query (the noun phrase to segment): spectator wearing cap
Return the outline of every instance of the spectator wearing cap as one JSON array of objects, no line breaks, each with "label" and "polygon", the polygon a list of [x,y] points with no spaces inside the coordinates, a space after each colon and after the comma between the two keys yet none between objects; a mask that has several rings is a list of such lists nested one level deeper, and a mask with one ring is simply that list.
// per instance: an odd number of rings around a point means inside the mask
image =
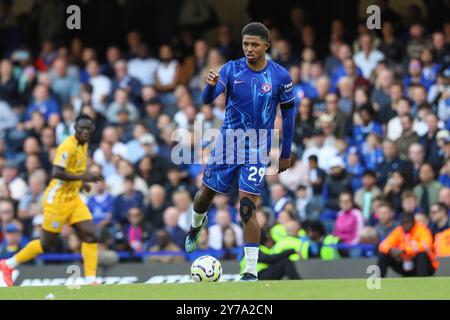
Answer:
[{"label": "spectator wearing cap", "polygon": [[1,244],[0,249],[0,259],[6,259],[11,257],[23,248],[28,243],[28,239],[23,235],[23,227],[19,221],[13,221],[6,226],[4,230],[4,238]]},{"label": "spectator wearing cap", "polygon": [[433,275],[440,264],[435,258],[433,251],[433,238],[429,229],[424,225],[415,221],[413,216],[408,214],[403,214],[400,220],[400,225],[391,232],[379,246],[379,251],[378,266],[380,267],[381,277],[385,277],[390,266],[396,273],[404,276],[415,276],[424,277]]},{"label": "spectator wearing cap", "polygon": [[420,167],[419,178],[419,184],[414,188],[414,192],[417,198],[421,208],[428,214],[431,206],[437,202],[439,196],[439,192],[442,186],[435,178],[435,173],[433,168],[430,163],[425,163]]},{"label": "spectator wearing cap", "polygon": [[402,134],[395,142],[396,148],[400,159],[406,161],[408,160],[408,152],[411,145],[417,142],[419,138],[417,134],[413,129],[414,117],[410,114],[406,114],[401,117]]},{"label": "spectator wearing cap", "polygon": [[355,192],[354,199],[355,204],[361,209],[364,217],[367,222],[372,212],[372,200],[377,197],[381,194],[381,190],[376,186],[376,175],[373,171],[365,170],[362,179],[362,187]]},{"label": "spectator wearing cap", "polygon": [[450,228],[450,219],[448,213],[449,209],[445,204],[441,202],[438,202],[431,206],[430,211],[430,216],[431,220],[430,229],[434,237],[437,233],[438,233],[446,230]]},{"label": "spectator wearing cap", "polygon": [[335,220],[337,214],[340,209],[339,204],[339,197],[342,192],[346,190],[351,190],[351,176],[345,169],[345,165],[341,157],[335,157],[330,160],[330,172],[325,180],[323,196],[324,201],[325,205],[325,210],[321,216],[321,220],[328,221],[328,223]]},{"label": "spectator wearing cap", "polygon": [[339,209],[334,226],[333,234],[341,239],[342,243],[349,244],[356,244],[358,241],[360,232],[364,226],[364,218],[360,210],[355,207],[353,201],[353,196],[351,192],[345,191],[339,195]]},{"label": "spectator wearing cap", "polygon": [[11,197],[16,201],[18,201],[23,198],[27,190],[27,185],[25,181],[18,174],[18,165],[15,161],[7,161],[3,169],[2,168],[2,173],[0,179],[0,184],[4,183],[7,184],[9,189],[11,193]]},{"label": "spectator wearing cap", "polygon": [[158,97],[154,97],[147,101],[144,101],[144,105],[145,109],[143,120],[150,133],[154,135],[158,134],[157,122],[159,117],[162,113],[162,106],[160,101]]},{"label": "spectator wearing cap", "polygon": [[112,103],[107,107],[105,114],[106,117],[109,122],[115,124],[119,123],[119,114],[124,111],[128,113],[130,121],[135,122],[139,117],[139,112],[137,108],[133,103],[129,101],[129,94],[126,90],[121,88],[116,88],[114,95],[114,99]]},{"label": "spectator wearing cap", "polygon": [[124,193],[120,194],[114,199],[113,212],[113,222],[116,224],[121,224],[125,222],[126,217],[124,216],[128,211],[132,207],[142,208],[144,203],[144,199],[142,193],[134,188],[134,176],[125,176],[123,183],[124,189]]}]

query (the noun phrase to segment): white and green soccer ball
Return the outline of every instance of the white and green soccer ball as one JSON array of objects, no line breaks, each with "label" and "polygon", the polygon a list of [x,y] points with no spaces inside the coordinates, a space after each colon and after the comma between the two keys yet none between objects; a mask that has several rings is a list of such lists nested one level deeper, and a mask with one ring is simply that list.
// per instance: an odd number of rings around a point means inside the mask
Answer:
[{"label": "white and green soccer ball", "polygon": [[191,276],[194,282],[215,282],[219,280],[222,274],[222,267],[220,262],[215,258],[209,255],[205,255],[198,258],[192,263],[191,268]]}]

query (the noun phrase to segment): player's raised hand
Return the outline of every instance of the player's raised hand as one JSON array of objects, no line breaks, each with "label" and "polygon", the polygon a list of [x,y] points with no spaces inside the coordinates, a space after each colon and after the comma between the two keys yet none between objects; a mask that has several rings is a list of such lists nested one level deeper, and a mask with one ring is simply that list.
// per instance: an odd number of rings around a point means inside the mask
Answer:
[{"label": "player's raised hand", "polygon": [[219,74],[212,69],[210,69],[208,73],[206,81],[209,85],[214,86],[216,86],[219,79]]},{"label": "player's raised hand", "polygon": [[289,159],[281,158],[280,156],[279,161],[279,169],[278,173],[281,173],[285,171],[290,168],[291,165],[290,158]]}]

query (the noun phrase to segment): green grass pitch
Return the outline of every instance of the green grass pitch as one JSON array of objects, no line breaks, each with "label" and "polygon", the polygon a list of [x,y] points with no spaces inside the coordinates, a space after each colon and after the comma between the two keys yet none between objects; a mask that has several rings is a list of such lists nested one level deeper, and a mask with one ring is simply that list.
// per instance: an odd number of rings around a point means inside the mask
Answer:
[{"label": "green grass pitch", "polygon": [[368,290],[366,279],[318,280],[284,281],[262,281],[250,283],[234,282],[203,283],[163,284],[102,285],[94,286],[82,286],[78,289],[70,289],[64,286],[40,287],[24,287],[0,288],[0,300],[15,299],[33,299],[44,300],[50,293],[54,295],[54,300],[63,299],[97,299],[102,300],[121,299],[192,300],[247,300],[270,299],[281,300],[298,299],[302,300],[327,299],[450,299],[450,277],[436,277],[432,278],[394,278],[381,280],[381,288]]}]

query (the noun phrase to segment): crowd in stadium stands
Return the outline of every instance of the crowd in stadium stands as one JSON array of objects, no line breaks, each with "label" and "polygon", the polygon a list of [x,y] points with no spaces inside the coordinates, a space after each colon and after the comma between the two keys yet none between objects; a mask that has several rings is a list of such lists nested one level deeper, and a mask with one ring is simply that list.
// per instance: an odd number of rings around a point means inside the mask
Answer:
[{"label": "crowd in stadium stands", "polygon": [[[307,242],[307,250],[300,253],[303,258],[320,257],[328,260],[340,256],[375,256],[378,252],[378,244],[398,226],[403,213],[413,215],[416,222],[425,224],[435,237],[450,227],[450,21],[431,31],[422,23],[403,25],[397,21],[383,20],[381,31],[369,31],[363,22],[358,27],[358,36],[350,41],[346,36],[345,22],[336,19],[332,24],[325,54],[319,53],[312,26],[301,25],[299,33],[290,34],[271,24],[271,47],[266,55],[288,69],[294,84],[296,113],[292,168],[283,174],[266,176],[264,190],[257,207],[256,215],[264,232],[270,234],[276,245],[291,237]],[[220,128],[226,114],[226,100],[223,94],[210,105],[202,104],[201,97],[205,76],[210,68],[217,70],[228,60],[242,57],[239,43],[232,40],[230,26],[220,25],[217,29],[217,41],[207,41],[200,36],[189,46],[162,45],[158,48],[148,46],[136,30],[127,34],[127,47],[109,46],[104,56],[75,37],[67,46],[45,40],[36,56],[24,46],[2,57],[0,67],[0,258],[9,257],[41,233],[43,192],[48,182],[56,146],[74,132],[73,123],[77,114],[87,114],[96,120],[96,127],[90,147],[89,170],[101,174],[104,180],[94,185],[90,193],[82,195],[93,215],[98,231],[101,252],[124,251],[136,253],[168,251],[184,253],[184,239],[190,225],[193,198],[201,182],[204,157],[191,164],[174,165],[170,154],[177,142],[171,138],[176,129],[186,129],[190,136],[190,145],[199,157],[207,153],[201,139],[193,134],[194,121],[201,120],[203,129]],[[235,259],[239,256],[235,249],[243,244],[243,231],[237,208],[236,190],[227,195],[218,195],[208,213],[210,225],[202,234],[197,255],[214,251],[220,259]],[[80,253],[80,241],[68,225],[63,230],[56,253]],[[169,263],[192,258],[179,255],[150,256],[151,261]],[[320,251],[325,243],[350,245],[347,250]],[[372,244],[374,249],[351,249],[354,244]],[[277,117],[276,127],[281,129],[281,118]]]}]

